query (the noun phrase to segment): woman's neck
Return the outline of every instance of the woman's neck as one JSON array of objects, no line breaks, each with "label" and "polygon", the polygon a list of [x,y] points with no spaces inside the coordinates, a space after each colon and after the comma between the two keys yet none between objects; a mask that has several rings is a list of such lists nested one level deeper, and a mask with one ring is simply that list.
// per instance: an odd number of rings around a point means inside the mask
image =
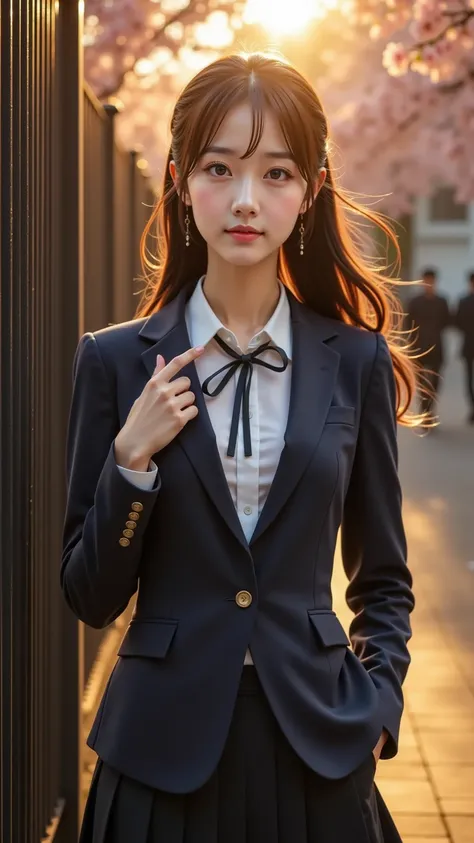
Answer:
[{"label": "woman's neck", "polygon": [[235,334],[241,347],[245,349],[250,339],[262,329],[271,317],[278,303],[280,292],[277,277],[276,260],[267,266],[261,265],[246,267],[231,265],[217,266],[211,261],[208,266],[203,286],[204,293],[212,309],[223,325]]}]

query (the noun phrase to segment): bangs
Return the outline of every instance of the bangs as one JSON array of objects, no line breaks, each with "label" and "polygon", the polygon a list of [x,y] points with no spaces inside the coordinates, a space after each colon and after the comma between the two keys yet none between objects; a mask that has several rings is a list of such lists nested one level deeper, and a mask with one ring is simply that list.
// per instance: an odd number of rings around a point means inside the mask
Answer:
[{"label": "bangs", "polygon": [[288,79],[281,80],[286,84],[275,84],[274,78],[268,82],[259,74],[252,73],[240,78],[231,80],[217,102],[214,89],[207,91],[200,103],[199,112],[194,112],[186,127],[186,138],[182,148],[182,171],[184,182],[190,176],[207,148],[211,145],[224,121],[232,109],[246,102],[251,107],[252,119],[251,133],[248,146],[241,158],[245,159],[253,155],[262,139],[265,122],[265,111],[270,110],[276,118],[288,149],[293,157],[301,175],[308,185],[308,195],[312,194],[312,182],[317,177],[320,161],[324,156],[324,150],[321,150],[321,129],[317,109],[313,108],[314,118],[313,125],[303,120],[303,114],[308,114],[308,103],[298,102],[297,94],[288,83]]}]

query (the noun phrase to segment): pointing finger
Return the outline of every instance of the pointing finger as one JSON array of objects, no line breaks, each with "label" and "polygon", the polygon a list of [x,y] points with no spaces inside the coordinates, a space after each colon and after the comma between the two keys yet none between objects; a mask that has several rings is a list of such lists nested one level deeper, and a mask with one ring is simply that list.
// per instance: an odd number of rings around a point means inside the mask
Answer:
[{"label": "pointing finger", "polygon": [[168,380],[175,376],[180,370],[201,355],[204,350],[204,346],[200,346],[191,348],[174,358],[161,370],[161,374]]},{"label": "pointing finger", "polygon": [[163,369],[165,365],[165,361],[162,355],[158,354],[156,359],[156,363],[154,371],[152,376],[154,377],[156,375]]}]

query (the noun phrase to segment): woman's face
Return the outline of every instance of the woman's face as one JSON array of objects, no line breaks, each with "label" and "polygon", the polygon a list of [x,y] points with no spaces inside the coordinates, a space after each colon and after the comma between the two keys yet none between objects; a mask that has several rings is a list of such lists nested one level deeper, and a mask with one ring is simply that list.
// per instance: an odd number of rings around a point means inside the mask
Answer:
[{"label": "woman's face", "polygon": [[[252,113],[249,105],[243,104],[230,111],[208,149],[204,153],[188,181],[187,203],[191,205],[196,226],[210,249],[229,264],[246,266],[259,263],[278,251],[279,247],[288,239],[304,206],[306,185],[289,151],[278,123],[271,111],[266,112],[262,139],[252,156],[243,160],[239,157],[248,149],[252,126]],[[253,228],[254,232],[236,231],[237,226]],[[324,180],[325,173],[321,174],[320,185],[315,185],[315,193]],[[170,169],[175,180],[176,172],[172,161]]]}]

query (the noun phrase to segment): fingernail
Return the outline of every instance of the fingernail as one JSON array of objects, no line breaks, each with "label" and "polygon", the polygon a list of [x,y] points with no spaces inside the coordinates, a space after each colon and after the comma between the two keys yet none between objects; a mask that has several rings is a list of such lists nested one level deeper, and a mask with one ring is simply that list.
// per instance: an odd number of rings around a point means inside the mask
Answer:
[{"label": "fingernail", "polygon": [[200,352],[204,351],[205,346],[197,346],[196,348],[195,346],[195,351]]}]

